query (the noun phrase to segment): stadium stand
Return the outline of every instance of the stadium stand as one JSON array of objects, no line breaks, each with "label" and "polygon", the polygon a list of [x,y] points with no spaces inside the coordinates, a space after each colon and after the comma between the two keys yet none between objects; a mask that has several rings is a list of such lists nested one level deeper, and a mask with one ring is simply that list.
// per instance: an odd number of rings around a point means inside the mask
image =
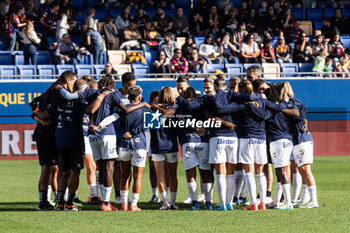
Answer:
[{"label": "stadium stand", "polygon": [[54,79],[55,77],[51,75],[56,75],[56,66],[54,65],[37,65],[37,71],[38,75],[40,75],[39,79]]}]

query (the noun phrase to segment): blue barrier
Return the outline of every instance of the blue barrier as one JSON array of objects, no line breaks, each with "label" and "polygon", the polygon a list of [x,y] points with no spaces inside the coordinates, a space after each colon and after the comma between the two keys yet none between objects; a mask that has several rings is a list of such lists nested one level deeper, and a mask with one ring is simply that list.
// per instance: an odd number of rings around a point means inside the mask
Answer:
[{"label": "blue barrier", "polygon": [[[280,82],[285,80],[290,82],[293,88],[296,98],[300,99],[308,108],[308,120],[350,120],[350,92],[347,91],[350,84],[350,79],[328,79],[310,80],[306,79],[298,80],[279,79],[277,80],[268,80],[274,83]],[[51,82],[1,82],[0,105],[0,124],[14,124],[35,123],[29,116],[31,112],[28,104],[38,93],[42,93],[50,86]],[[143,94],[145,101],[148,101],[151,91],[155,90],[159,90],[164,86],[176,87],[176,80],[138,80],[137,84],[141,86],[144,90]],[[196,89],[202,91],[202,80],[191,80],[190,85]],[[121,87],[121,82],[117,80],[116,85],[117,89]]]}]

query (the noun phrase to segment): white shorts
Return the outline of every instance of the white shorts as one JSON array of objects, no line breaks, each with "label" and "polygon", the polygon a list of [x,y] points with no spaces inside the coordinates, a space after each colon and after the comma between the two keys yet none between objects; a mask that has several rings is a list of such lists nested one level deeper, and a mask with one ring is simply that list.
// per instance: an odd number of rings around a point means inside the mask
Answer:
[{"label": "white shorts", "polygon": [[165,161],[169,163],[173,163],[178,162],[178,154],[177,152],[173,152],[171,153],[156,154],[152,154],[152,160],[155,161]]},{"label": "white shorts", "polygon": [[131,165],[138,167],[145,167],[147,151],[144,149],[135,149],[119,148],[119,157],[121,161],[130,161],[131,159]]},{"label": "white shorts", "polygon": [[293,149],[293,153],[292,153],[296,164],[299,168],[300,167],[306,164],[312,164],[313,162],[313,142],[311,141],[307,141],[294,146]]},{"label": "white shorts", "polygon": [[209,147],[208,143],[204,142],[189,142],[191,143],[186,143],[182,145],[182,152],[184,167],[185,171],[198,166],[199,166],[199,169],[206,170],[210,170],[210,164],[208,164],[209,156]]},{"label": "white shorts", "polygon": [[262,139],[250,138],[239,138],[238,141],[239,147],[238,145],[239,150],[238,155],[238,163],[249,164],[254,164],[254,163],[262,165],[267,163],[267,157],[266,140]]},{"label": "white shorts", "polygon": [[274,141],[270,143],[270,153],[272,162],[275,168],[278,168],[286,166],[289,164],[290,156],[292,152],[293,146],[293,144],[291,140],[287,139],[279,139],[281,140]]},{"label": "white shorts", "polygon": [[218,136],[220,137],[216,137],[210,138],[209,143],[209,163],[212,164],[228,163],[237,164],[238,141],[237,137],[232,137]]},{"label": "white shorts", "polygon": [[101,159],[105,160],[114,159],[118,158],[117,149],[117,139],[115,135],[109,135],[101,136],[89,135],[89,138],[93,156],[95,162]]},{"label": "white shorts", "polygon": [[89,138],[88,136],[84,136],[85,150],[85,154],[88,155],[92,155],[92,151]]}]

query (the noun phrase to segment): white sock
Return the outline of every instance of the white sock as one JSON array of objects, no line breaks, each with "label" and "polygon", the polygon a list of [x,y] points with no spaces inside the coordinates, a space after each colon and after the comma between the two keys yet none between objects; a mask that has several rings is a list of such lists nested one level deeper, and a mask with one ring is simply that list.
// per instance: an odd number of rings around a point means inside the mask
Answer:
[{"label": "white sock", "polygon": [[169,204],[167,192],[166,191],[161,193],[160,194],[162,199],[163,205],[168,205]]},{"label": "white sock", "polygon": [[310,195],[310,201],[316,204],[318,204],[317,197],[317,193],[316,186],[308,186],[308,190]]},{"label": "white sock", "polygon": [[78,192],[76,192],[74,198],[74,199],[78,198]]},{"label": "white sock", "polygon": [[90,198],[95,197],[97,197],[96,190],[96,184],[90,184],[89,186],[88,184],[89,192],[89,196]]},{"label": "white sock", "polygon": [[226,204],[226,175],[222,174],[218,174],[217,177],[217,190],[220,203],[221,204]]},{"label": "white sock", "polygon": [[105,191],[104,186],[105,185],[101,184],[99,185],[102,201],[105,197]]},{"label": "white sock", "polygon": [[111,193],[112,191],[112,187],[104,187],[105,191],[105,199],[102,201],[107,202],[111,201],[110,200]]},{"label": "white sock", "polygon": [[128,196],[129,190],[120,190],[120,192],[122,204],[128,204]]},{"label": "white sock", "polygon": [[302,187],[302,198],[301,202],[303,203],[307,203],[310,199],[310,195],[308,190],[308,186],[305,184],[303,184]]},{"label": "white sock", "polygon": [[203,183],[202,186],[203,184],[203,189],[205,197],[205,201],[207,202],[211,202],[212,187],[212,183]]},{"label": "white sock", "polygon": [[246,173],[245,176],[245,180],[248,192],[249,200],[250,198],[250,203],[251,205],[256,204],[256,185],[253,173]]},{"label": "white sock", "polygon": [[134,193],[132,193],[132,197],[131,204],[133,205],[137,205],[138,199],[139,201],[140,194],[132,192]]},{"label": "white sock", "polygon": [[64,199],[66,203],[68,199],[68,194],[69,192],[68,187],[67,187],[64,194]]},{"label": "white sock", "polygon": [[152,188],[152,195],[154,196],[158,196],[158,189],[156,188]]},{"label": "white sock", "polygon": [[274,205],[277,205],[279,202],[281,198],[282,194],[282,189],[281,184],[282,183],[278,182],[276,184],[276,189],[275,198],[273,202]]},{"label": "white sock", "polygon": [[246,189],[245,174],[246,174],[244,170],[243,171],[243,182],[240,194],[239,196],[243,198],[247,197],[246,196]]},{"label": "white sock", "polygon": [[197,201],[198,195],[198,190],[197,183],[195,182],[188,182],[187,185],[192,202],[193,201]]},{"label": "white sock", "polygon": [[52,186],[50,185],[48,185],[47,194],[47,201],[50,201],[51,200],[51,196]]},{"label": "white sock", "polygon": [[256,175],[257,180],[257,184],[259,192],[260,201],[261,203],[265,203],[266,196],[267,184],[267,180],[264,172],[261,173]]},{"label": "white sock", "polygon": [[293,175],[292,188],[293,186],[292,198],[292,202],[296,202],[298,199],[300,192],[302,184],[302,178],[299,172],[295,173]]},{"label": "white sock", "polygon": [[283,194],[284,196],[284,200],[285,204],[290,205],[291,205],[291,201],[290,188],[290,183],[286,184],[281,185]]},{"label": "white sock", "polygon": [[167,198],[169,201],[170,188],[171,187],[167,187],[166,189],[167,197],[169,198]]},{"label": "white sock", "polygon": [[226,175],[226,204],[232,204],[233,196],[234,196],[235,180],[235,176],[233,175]]},{"label": "white sock", "polygon": [[100,186],[99,181],[99,171],[97,171],[99,170],[95,171],[96,181],[96,191],[95,191],[97,198],[99,195],[99,184]]},{"label": "white sock", "polygon": [[170,192],[170,195],[171,199],[169,200],[171,200],[170,204],[175,205],[176,201],[177,192]]},{"label": "white sock", "polygon": [[237,170],[239,171],[235,171],[235,186],[234,191],[235,189],[234,196],[238,198],[239,198],[243,184],[244,180],[244,175],[243,170]]}]

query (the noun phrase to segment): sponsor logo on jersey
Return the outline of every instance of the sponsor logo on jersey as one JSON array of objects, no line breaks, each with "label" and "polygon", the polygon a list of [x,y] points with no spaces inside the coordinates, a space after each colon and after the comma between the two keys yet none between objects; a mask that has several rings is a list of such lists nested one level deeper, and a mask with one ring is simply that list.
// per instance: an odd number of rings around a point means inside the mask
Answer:
[{"label": "sponsor logo on jersey", "polygon": [[234,139],[223,139],[219,138],[217,141],[217,144],[234,144],[236,140]]},{"label": "sponsor logo on jersey", "polygon": [[292,146],[293,143],[290,141],[286,142],[283,142],[282,147],[283,145],[283,149],[284,148],[291,146]]},{"label": "sponsor logo on jersey", "polygon": [[262,144],[266,141],[264,139],[249,139],[248,144]]},{"label": "sponsor logo on jersey", "polygon": [[185,150],[186,152],[191,151],[203,151],[204,149],[204,147],[198,146],[186,146]]}]

